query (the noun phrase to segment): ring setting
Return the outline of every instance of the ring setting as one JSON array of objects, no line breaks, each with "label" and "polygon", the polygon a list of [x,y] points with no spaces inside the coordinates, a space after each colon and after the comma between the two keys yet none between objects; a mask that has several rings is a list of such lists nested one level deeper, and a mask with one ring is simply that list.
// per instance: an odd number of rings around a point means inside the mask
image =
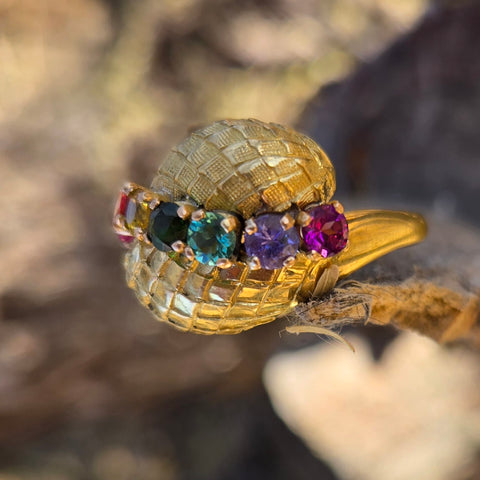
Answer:
[{"label": "ring setting", "polygon": [[128,183],[121,189],[114,214],[113,225],[120,240],[126,248],[132,246],[134,239],[151,244],[160,251],[177,253],[184,256],[191,261],[196,260],[204,265],[215,266],[223,269],[230,268],[234,259],[246,262],[251,269],[275,270],[293,264],[298,253],[303,252],[311,259],[327,258],[339,254],[348,244],[348,223],[343,213],[343,206],[337,201],[325,204],[315,204],[308,206],[303,210],[293,207],[286,212],[263,213],[245,220],[233,212],[217,211],[208,211],[188,202],[176,203],[162,200],[160,196],[138,185]]}]

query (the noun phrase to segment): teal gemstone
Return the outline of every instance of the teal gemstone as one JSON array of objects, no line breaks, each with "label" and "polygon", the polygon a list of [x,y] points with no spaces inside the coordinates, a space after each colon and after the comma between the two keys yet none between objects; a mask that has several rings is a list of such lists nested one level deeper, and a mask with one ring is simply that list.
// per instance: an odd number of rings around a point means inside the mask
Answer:
[{"label": "teal gemstone", "polygon": [[156,248],[162,251],[167,251],[171,250],[170,245],[178,240],[185,241],[188,227],[188,222],[177,216],[178,205],[171,202],[163,202],[153,210],[150,216],[147,233],[150,240]]},{"label": "teal gemstone", "polygon": [[231,258],[235,250],[237,239],[236,231],[226,232],[221,223],[227,216],[219,212],[206,212],[205,217],[200,220],[191,222],[187,234],[187,243],[193,251],[196,258],[200,263],[213,266],[220,258]]}]

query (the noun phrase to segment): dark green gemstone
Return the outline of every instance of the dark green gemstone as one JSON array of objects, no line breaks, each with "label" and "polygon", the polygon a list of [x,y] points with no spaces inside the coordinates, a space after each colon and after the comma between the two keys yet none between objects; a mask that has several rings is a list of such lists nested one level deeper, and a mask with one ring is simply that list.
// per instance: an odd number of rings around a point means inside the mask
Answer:
[{"label": "dark green gemstone", "polygon": [[151,212],[148,228],[148,236],[150,240],[156,248],[162,251],[167,251],[171,250],[170,245],[178,240],[185,242],[188,228],[188,222],[177,215],[178,205],[170,202],[163,202]]}]

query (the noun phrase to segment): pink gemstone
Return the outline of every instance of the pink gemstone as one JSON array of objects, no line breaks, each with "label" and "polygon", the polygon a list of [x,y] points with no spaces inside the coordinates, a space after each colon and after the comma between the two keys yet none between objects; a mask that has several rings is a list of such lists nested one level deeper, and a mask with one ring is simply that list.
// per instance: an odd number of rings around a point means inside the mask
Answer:
[{"label": "pink gemstone", "polygon": [[[113,222],[113,226],[118,238],[124,247],[129,248],[135,238],[124,225],[124,221],[128,218],[129,210],[131,210],[132,206],[135,207],[135,203],[130,199],[128,195],[123,192],[122,191],[119,195],[114,211]],[[125,220],[122,220],[121,217],[124,217]]]},{"label": "pink gemstone", "polygon": [[345,216],[337,211],[332,204],[325,204],[306,210],[312,216],[312,221],[306,226],[302,228],[302,236],[307,250],[311,251],[313,250],[319,253],[322,257],[326,258],[335,255],[344,249],[348,240],[348,225]]},{"label": "pink gemstone", "polygon": [[122,244],[127,248],[129,248],[131,245],[135,237],[125,234],[117,233],[117,235]]}]

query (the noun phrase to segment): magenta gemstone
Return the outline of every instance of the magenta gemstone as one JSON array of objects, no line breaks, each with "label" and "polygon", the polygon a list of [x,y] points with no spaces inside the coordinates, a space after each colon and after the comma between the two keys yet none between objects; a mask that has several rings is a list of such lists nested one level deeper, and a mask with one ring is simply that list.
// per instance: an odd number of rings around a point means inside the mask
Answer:
[{"label": "magenta gemstone", "polygon": [[282,267],[285,260],[291,256],[295,256],[299,248],[300,238],[296,228],[291,228],[285,231],[282,227],[280,221],[283,215],[274,213],[261,215],[254,219],[257,226],[257,231],[251,235],[245,234],[245,250],[248,256],[255,257],[259,259],[261,267],[268,270],[274,270]]},{"label": "magenta gemstone", "polygon": [[312,216],[312,221],[301,230],[305,246],[310,251],[314,250],[325,258],[335,255],[344,249],[348,240],[348,226],[347,221],[344,215],[338,212],[332,204],[325,204],[306,210]]},{"label": "magenta gemstone", "polygon": [[134,240],[136,238],[132,236],[127,234],[116,233],[120,241],[123,245],[124,247],[129,248]]}]

